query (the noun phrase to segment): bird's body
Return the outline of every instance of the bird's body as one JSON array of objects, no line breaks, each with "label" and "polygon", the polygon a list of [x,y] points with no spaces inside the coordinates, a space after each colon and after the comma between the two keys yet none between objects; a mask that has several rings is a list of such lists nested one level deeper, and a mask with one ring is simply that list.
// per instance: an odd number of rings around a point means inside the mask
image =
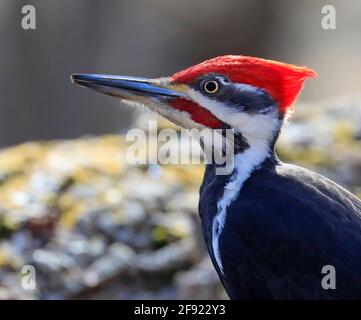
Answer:
[{"label": "bird's body", "polygon": [[[344,189],[326,178],[308,170],[295,166],[282,163],[272,154],[262,165],[255,169],[241,187],[237,195],[227,208],[227,213],[222,232],[219,236],[219,253],[223,271],[217,261],[211,239],[213,222],[218,210],[218,203],[222,199],[224,187],[229,182],[230,176],[216,176],[214,165],[207,165],[204,180],[200,190],[199,208],[205,240],[214,265],[227,292],[232,299],[340,299],[361,298],[361,201]],[[325,275],[321,273],[322,267],[330,264],[335,268],[337,276],[337,285],[335,290],[325,290],[321,285],[321,280]]]},{"label": "bird's body", "polygon": [[[232,299],[351,299],[361,298],[361,201],[346,190],[326,178],[305,169],[282,163],[275,154],[274,147],[285,119],[297,99],[306,78],[313,77],[317,74],[311,69],[258,58],[239,56],[224,56],[209,60],[179,72],[168,78],[151,79],[98,75],[74,75],[72,79],[76,83],[119,98],[123,101],[144,105],[185,128],[207,128],[224,135],[225,130],[233,130],[232,140],[226,134],[224,144],[204,142],[202,147],[222,154],[228,145],[232,145],[233,152],[227,156],[233,161],[233,169],[227,174],[220,174],[217,170],[225,164],[208,163],[200,192],[199,210],[205,242],[216,270],[227,292]],[[332,267],[335,273],[332,286],[324,286],[324,267]]]}]

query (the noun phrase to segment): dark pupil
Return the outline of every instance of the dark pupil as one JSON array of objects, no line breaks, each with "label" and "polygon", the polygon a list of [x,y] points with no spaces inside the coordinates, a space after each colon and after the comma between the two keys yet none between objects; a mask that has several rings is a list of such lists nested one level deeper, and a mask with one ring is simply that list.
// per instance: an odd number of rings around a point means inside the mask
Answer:
[{"label": "dark pupil", "polygon": [[210,81],[206,83],[206,90],[210,92],[214,92],[217,88],[217,86],[215,82],[214,81]]}]

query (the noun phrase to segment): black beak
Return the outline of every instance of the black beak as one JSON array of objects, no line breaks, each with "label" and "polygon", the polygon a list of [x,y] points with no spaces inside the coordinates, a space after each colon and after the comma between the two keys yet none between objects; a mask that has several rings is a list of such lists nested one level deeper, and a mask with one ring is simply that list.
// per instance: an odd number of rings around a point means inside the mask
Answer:
[{"label": "black beak", "polygon": [[132,101],[141,98],[146,98],[167,99],[180,97],[184,97],[183,93],[172,90],[171,85],[160,79],[150,79],[134,77],[110,75],[94,74],[73,74],[71,77],[72,82],[81,86],[95,90],[105,94]]}]

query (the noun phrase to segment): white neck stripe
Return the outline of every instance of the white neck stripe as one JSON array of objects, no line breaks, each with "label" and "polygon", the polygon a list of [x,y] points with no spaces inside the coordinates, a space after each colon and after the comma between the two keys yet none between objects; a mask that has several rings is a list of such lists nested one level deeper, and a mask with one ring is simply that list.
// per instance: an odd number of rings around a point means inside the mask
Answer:
[{"label": "white neck stripe", "polygon": [[213,219],[212,230],[212,248],[218,266],[223,274],[223,268],[219,246],[219,239],[224,227],[226,219],[227,207],[237,198],[244,183],[250,176],[253,171],[264,162],[266,158],[270,156],[270,149],[268,145],[264,144],[261,144],[252,146],[244,152],[235,156],[235,167],[229,181],[225,187],[223,195],[217,204],[217,213]]}]

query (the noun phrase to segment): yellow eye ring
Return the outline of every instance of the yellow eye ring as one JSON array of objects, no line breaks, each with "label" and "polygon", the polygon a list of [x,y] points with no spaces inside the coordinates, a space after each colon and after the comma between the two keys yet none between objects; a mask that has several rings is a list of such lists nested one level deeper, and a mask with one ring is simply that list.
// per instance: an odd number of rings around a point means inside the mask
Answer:
[{"label": "yellow eye ring", "polygon": [[219,85],[217,81],[211,80],[206,82],[205,82],[203,86],[204,90],[208,93],[212,94],[217,92],[219,89]]}]

